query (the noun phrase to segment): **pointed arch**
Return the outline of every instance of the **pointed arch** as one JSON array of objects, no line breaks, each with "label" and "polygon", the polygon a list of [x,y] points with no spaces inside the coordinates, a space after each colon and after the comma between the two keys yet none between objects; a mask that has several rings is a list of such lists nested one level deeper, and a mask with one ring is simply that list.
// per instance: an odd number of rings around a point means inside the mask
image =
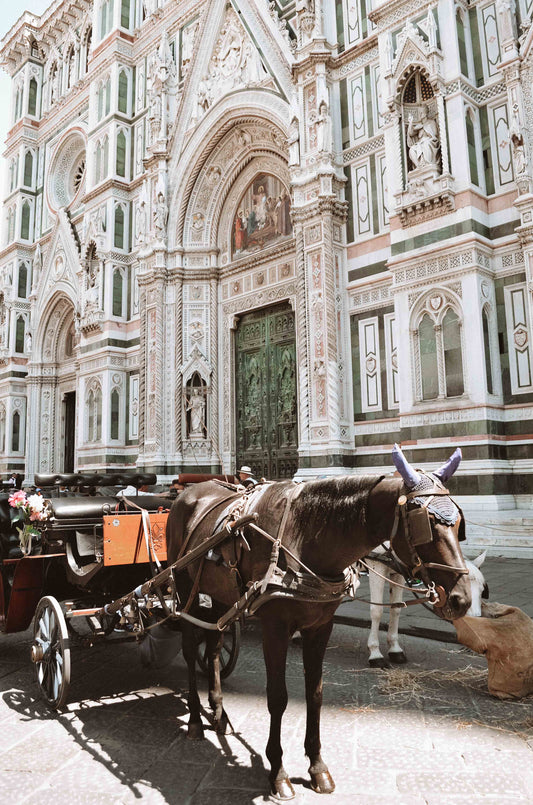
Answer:
[{"label": "pointed arch", "polygon": [[[238,91],[225,97],[204,115],[181,156],[177,147],[171,159],[168,174],[175,182],[169,189],[171,199],[168,226],[169,248],[183,243],[187,214],[192,212],[189,208],[191,197],[200,174],[207,165],[216,148],[231,130],[250,123],[272,133],[266,152],[276,156],[286,165],[287,161],[286,141],[291,115],[289,104],[282,98],[269,91],[256,89]],[[243,159],[249,161],[253,158],[254,144],[250,143],[239,150],[239,154],[235,154],[235,170],[243,166]],[[222,195],[217,187],[219,214],[229,189],[235,178],[234,172],[229,180],[225,178],[225,191]],[[183,165],[188,165],[187,170],[183,172]]]}]

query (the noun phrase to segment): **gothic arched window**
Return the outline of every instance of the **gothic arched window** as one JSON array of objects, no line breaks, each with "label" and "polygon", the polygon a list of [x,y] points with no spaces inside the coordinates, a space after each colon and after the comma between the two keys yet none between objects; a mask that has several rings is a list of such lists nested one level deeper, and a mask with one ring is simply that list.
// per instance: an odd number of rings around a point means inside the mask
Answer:
[{"label": "gothic arched window", "polygon": [[470,171],[470,175],[472,183],[479,187],[479,178],[477,160],[474,111],[469,106],[466,111],[466,128],[468,152]]},{"label": "gothic arched window", "polygon": [[18,286],[17,293],[19,298],[26,298],[27,296],[28,269],[27,263],[23,262],[19,264],[18,279]]},{"label": "gothic arched window", "polygon": [[121,5],[121,27],[128,29],[130,28],[130,18],[131,0],[122,0]]},{"label": "gothic arched window", "polygon": [[32,187],[33,183],[33,155],[31,151],[27,151],[25,155],[24,162],[24,185],[27,187]]},{"label": "gothic arched window", "polygon": [[420,364],[422,383],[422,399],[427,400],[436,399],[439,393],[436,337],[434,323],[428,314],[425,314],[420,322],[418,331],[419,335],[420,360]]},{"label": "gothic arched window", "polygon": [[72,45],[67,55],[66,62],[66,73],[67,71],[66,82],[67,88],[71,88],[75,82],[76,79],[75,74],[75,51]]},{"label": "gothic arched window", "polygon": [[123,275],[119,268],[113,270],[112,299],[112,316],[122,317],[123,313],[123,300],[124,296],[123,291]]},{"label": "gothic arched window", "polygon": [[21,424],[21,419],[19,411],[14,411],[12,419],[12,452],[19,452],[20,448]]},{"label": "gothic arched window", "polygon": [[110,439],[119,440],[120,410],[120,397],[118,389],[114,388],[111,394],[110,417]]},{"label": "gothic arched window", "polygon": [[30,240],[30,228],[31,210],[30,205],[28,201],[24,201],[22,206],[21,223],[21,238],[24,240]]},{"label": "gothic arched window", "polygon": [[449,307],[442,320],[442,327],[444,358],[446,393],[447,397],[461,396],[464,392],[463,365],[461,341],[461,324],[457,313]]},{"label": "gothic arched window", "polygon": [[120,130],[117,136],[116,157],[116,172],[118,176],[125,177],[126,175],[126,136],[123,130]]},{"label": "gothic arched window", "polygon": [[115,207],[115,216],[114,239],[114,244],[116,248],[125,249],[125,215],[123,206],[118,203]]},{"label": "gothic arched window", "polygon": [[418,312],[414,334],[414,351],[416,378],[416,397],[418,401],[441,399],[448,397],[457,397],[464,394],[464,380],[462,334],[462,322],[458,313],[450,303],[446,304],[443,296],[436,292],[428,296]]},{"label": "gothic arched window", "polygon": [[490,337],[490,329],[489,316],[487,307],[484,307],[482,313],[483,342],[484,346],[484,352],[487,392],[492,395],[494,392],[492,368],[492,359]]},{"label": "gothic arched window", "polygon": [[24,353],[25,337],[25,322],[24,317],[20,316],[16,318],[15,335],[15,352],[20,354]]},{"label": "gothic arched window", "polygon": [[84,73],[87,74],[89,67],[89,62],[92,40],[92,28],[89,28],[85,36],[84,45]]},{"label": "gothic arched window", "polygon": [[37,112],[37,102],[38,86],[37,81],[33,76],[29,82],[28,105],[28,114],[32,116],[36,116]]},{"label": "gothic arched window", "polygon": [[118,111],[127,114],[128,110],[128,86],[129,88],[128,76],[125,70],[123,70],[119,73],[118,88]]},{"label": "gothic arched window", "polygon": [[100,386],[95,382],[89,390],[87,395],[86,402],[87,426],[87,442],[96,442],[101,440],[102,430],[102,394]]}]

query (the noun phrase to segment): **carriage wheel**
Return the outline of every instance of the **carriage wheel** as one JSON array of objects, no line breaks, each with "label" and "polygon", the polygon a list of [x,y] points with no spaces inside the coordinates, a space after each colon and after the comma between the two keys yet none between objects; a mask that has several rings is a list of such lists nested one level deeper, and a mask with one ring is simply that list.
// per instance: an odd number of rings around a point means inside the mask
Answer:
[{"label": "carriage wheel", "polygon": [[[239,622],[235,621],[231,626],[229,630],[224,633],[224,641],[220,655],[221,678],[223,679],[228,677],[234,669],[239,655],[240,647],[241,628]],[[208,669],[207,656],[207,647],[205,639],[205,632],[200,629],[197,651],[197,662],[203,672],[207,673]]]},{"label": "carriage wheel", "polygon": [[35,614],[33,632],[34,637],[31,652],[31,659],[35,665],[37,680],[42,695],[51,709],[60,709],[65,703],[70,682],[71,670],[70,648],[66,621],[58,601],[53,596],[45,596],[38,603]]}]

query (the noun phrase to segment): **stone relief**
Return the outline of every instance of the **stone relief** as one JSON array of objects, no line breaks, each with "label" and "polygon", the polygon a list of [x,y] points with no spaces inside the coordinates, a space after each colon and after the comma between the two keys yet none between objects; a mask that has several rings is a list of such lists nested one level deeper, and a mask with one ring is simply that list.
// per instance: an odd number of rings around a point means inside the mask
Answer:
[{"label": "stone relief", "polygon": [[158,50],[148,65],[147,88],[149,115],[150,138],[152,143],[166,138],[169,132],[169,127],[174,123],[176,112],[178,81],[177,72],[166,31],[163,32]]},{"label": "stone relief", "polygon": [[409,158],[416,171],[430,172],[435,175],[439,170],[440,143],[437,123],[434,115],[430,114],[427,105],[421,105],[418,122],[414,120],[413,113],[409,113],[406,136]]},{"label": "stone relief", "polygon": [[206,72],[199,82],[197,93],[197,107],[193,115],[194,120],[202,117],[211,106],[225,94],[239,88],[258,85],[267,75],[256,48],[243,28],[233,8],[229,7],[221,30]]}]

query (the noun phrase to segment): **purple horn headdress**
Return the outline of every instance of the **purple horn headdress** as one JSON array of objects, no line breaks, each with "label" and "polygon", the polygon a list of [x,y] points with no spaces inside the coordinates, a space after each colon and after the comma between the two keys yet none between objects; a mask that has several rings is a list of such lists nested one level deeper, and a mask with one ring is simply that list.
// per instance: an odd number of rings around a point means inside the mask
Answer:
[{"label": "purple horn headdress", "polygon": [[[421,477],[419,473],[412,467],[406,459],[400,447],[396,444],[393,445],[392,456],[393,462],[405,483],[408,488],[412,489],[420,483]],[[445,464],[431,474],[439,478],[442,482],[446,482],[455,472],[462,458],[461,448],[457,448]]]},{"label": "purple horn headdress", "polygon": [[446,482],[456,471],[462,459],[462,451],[458,447],[444,465],[432,473],[436,476],[443,482]]},{"label": "purple horn headdress", "polygon": [[421,478],[420,474],[413,469],[405,457],[400,447],[395,442],[392,452],[392,458],[395,466],[408,488],[413,488],[420,482]]}]

